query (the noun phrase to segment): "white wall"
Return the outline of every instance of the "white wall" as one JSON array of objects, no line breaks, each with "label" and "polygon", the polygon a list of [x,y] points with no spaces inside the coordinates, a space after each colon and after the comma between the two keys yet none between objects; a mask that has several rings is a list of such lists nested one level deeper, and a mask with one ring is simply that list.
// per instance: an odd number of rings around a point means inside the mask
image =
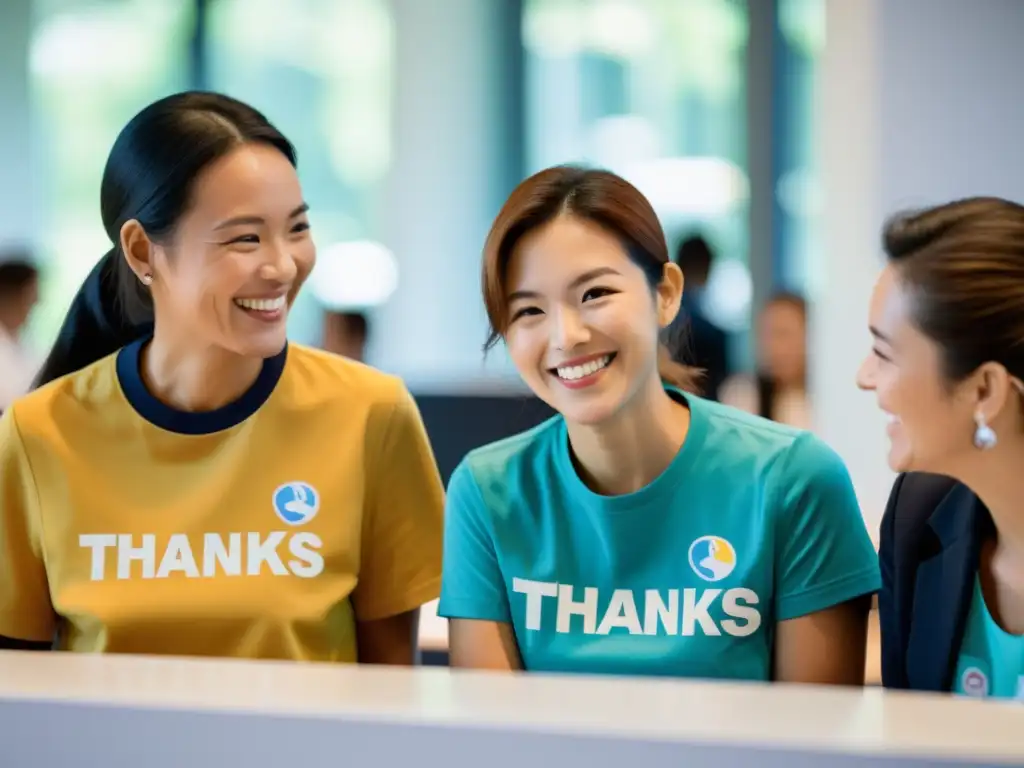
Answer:
[{"label": "white wall", "polygon": [[866,328],[867,307],[873,281],[882,265],[879,231],[884,217],[899,209],[976,194],[995,194],[1024,201],[1024,110],[1019,73],[1024,72],[1024,45],[1019,44],[1024,25],[1024,1],[1007,0],[826,0],[828,40],[821,67],[819,120],[822,142],[822,172],[825,188],[825,282],[813,316],[811,350],[817,419],[823,436],[848,462],[870,529],[876,530],[893,478],[885,463],[884,421],[871,396],[854,390],[855,371],[870,344]]}]

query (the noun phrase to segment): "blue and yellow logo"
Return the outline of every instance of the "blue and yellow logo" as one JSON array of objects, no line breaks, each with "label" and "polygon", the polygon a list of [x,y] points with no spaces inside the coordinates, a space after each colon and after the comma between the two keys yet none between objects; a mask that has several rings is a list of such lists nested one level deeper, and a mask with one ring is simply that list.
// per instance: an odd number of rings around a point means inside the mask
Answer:
[{"label": "blue and yellow logo", "polygon": [[737,560],[736,551],[728,541],[721,537],[708,535],[694,540],[689,549],[688,557],[690,566],[699,577],[710,582],[717,582],[729,576],[735,568]]},{"label": "blue and yellow logo", "polygon": [[278,487],[273,496],[273,506],[280,519],[290,525],[301,525],[309,522],[318,512],[320,502],[317,490],[305,482],[291,482]]}]

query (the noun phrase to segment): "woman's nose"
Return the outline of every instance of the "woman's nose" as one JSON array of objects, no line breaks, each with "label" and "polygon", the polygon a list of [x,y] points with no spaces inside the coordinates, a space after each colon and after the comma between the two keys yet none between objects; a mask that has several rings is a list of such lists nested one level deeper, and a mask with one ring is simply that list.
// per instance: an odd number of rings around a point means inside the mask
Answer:
[{"label": "woman's nose", "polygon": [[552,344],[559,350],[569,350],[584,343],[589,340],[589,332],[576,311],[569,310],[563,310],[556,313],[552,327]]},{"label": "woman's nose", "polygon": [[856,384],[861,390],[870,391],[874,390],[875,386],[875,375],[877,368],[877,361],[872,353],[862,362],[857,372],[856,379]]}]

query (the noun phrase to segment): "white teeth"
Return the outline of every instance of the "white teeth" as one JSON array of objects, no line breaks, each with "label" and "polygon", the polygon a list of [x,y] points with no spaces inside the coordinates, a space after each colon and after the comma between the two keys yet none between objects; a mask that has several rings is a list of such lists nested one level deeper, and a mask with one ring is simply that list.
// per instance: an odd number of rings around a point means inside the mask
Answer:
[{"label": "white teeth", "polygon": [[886,413],[886,415],[888,422],[893,424],[900,423],[900,418],[895,415],[890,413]]},{"label": "white teeth", "polygon": [[259,311],[271,312],[281,309],[285,306],[286,300],[286,296],[280,296],[273,299],[235,299],[235,304],[245,309]]},{"label": "white teeth", "polygon": [[566,380],[576,380],[592,374],[608,365],[611,359],[610,354],[590,361],[581,365],[564,367],[558,367],[556,370],[559,377]]}]

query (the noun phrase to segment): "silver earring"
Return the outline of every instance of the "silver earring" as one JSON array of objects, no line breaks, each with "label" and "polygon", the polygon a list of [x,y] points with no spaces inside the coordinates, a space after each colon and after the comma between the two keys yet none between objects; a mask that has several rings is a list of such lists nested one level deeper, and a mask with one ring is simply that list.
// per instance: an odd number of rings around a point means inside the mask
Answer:
[{"label": "silver earring", "polygon": [[997,436],[993,429],[988,425],[984,416],[980,413],[975,416],[976,427],[974,435],[974,443],[975,447],[981,450],[988,450],[995,447],[998,441]]},{"label": "silver earring", "polygon": [[153,279],[153,275],[147,272],[141,277],[141,281],[144,285],[148,286],[152,285]]}]

